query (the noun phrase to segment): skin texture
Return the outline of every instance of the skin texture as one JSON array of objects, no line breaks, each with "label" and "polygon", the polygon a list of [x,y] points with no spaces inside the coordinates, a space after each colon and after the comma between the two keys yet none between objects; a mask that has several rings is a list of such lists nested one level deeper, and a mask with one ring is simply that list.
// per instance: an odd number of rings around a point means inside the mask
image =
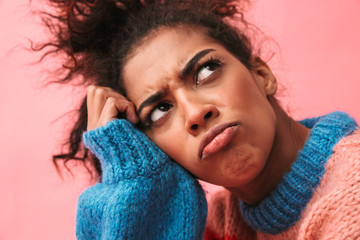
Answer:
[{"label": "skin texture", "polygon": [[[174,29],[164,28],[157,31],[148,41],[137,48],[129,58],[123,69],[123,82],[127,96],[137,111],[141,124],[146,126],[143,131],[168,155],[198,178],[208,182],[226,187],[237,196],[249,204],[256,204],[274,188],[288,169],[307,138],[308,130],[287,116],[273,97],[277,89],[277,81],[268,66],[260,59],[256,57],[252,59],[254,68],[250,71],[220,44],[206,35],[203,31],[196,31],[180,28]],[[101,90],[97,87],[91,87],[89,93],[95,92],[89,101],[97,114],[94,118],[89,115],[90,129],[103,125],[110,120],[116,118],[117,112],[126,112],[128,118],[133,122],[137,122],[129,103],[125,104],[126,100],[109,89]],[[204,139],[215,129],[219,129],[222,125],[223,135],[216,131],[217,140],[204,145]],[[184,70],[192,58],[204,50],[203,55],[196,60],[191,68],[184,75]],[[146,99],[161,92],[161,96],[149,105],[143,104]],[[198,151],[208,144],[204,156]]]}]

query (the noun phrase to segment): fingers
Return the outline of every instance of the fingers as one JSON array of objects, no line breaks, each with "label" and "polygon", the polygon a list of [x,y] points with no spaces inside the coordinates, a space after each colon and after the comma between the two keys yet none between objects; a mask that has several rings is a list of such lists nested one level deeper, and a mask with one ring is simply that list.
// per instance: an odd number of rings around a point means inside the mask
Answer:
[{"label": "fingers", "polygon": [[138,121],[134,105],[122,95],[115,91],[110,88],[91,85],[87,90],[87,102],[88,118],[88,122],[87,129],[89,130],[106,125],[106,123],[117,118],[120,113],[124,113],[127,119],[135,125]]}]

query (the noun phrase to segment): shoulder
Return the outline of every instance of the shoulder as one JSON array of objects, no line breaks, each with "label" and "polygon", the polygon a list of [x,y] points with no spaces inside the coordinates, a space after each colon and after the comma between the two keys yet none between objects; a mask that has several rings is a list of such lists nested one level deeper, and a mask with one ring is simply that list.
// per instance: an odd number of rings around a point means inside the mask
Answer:
[{"label": "shoulder", "polygon": [[341,237],[342,240],[348,237],[352,239],[356,236],[360,237],[360,145],[360,129],[354,131],[351,135],[345,137],[334,147],[333,152],[325,167],[326,171],[320,185],[314,193],[313,197],[309,203],[303,214],[302,222],[300,230],[300,234],[306,239],[328,239]]},{"label": "shoulder", "polygon": [[351,134],[347,136],[340,140],[340,141],[334,148],[334,153],[340,152],[344,150],[351,150],[350,154],[351,153],[359,154],[360,152],[360,129],[358,128]]},{"label": "shoulder", "polygon": [[[333,152],[325,167],[326,171],[326,175],[330,175],[327,178],[330,182],[334,189],[337,185],[340,189],[348,184],[360,184],[360,129],[357,129],[351,134],[347,136],[340,140],[338,144],[334,147]],[[323,177],[326,179],[326,176]]]}]

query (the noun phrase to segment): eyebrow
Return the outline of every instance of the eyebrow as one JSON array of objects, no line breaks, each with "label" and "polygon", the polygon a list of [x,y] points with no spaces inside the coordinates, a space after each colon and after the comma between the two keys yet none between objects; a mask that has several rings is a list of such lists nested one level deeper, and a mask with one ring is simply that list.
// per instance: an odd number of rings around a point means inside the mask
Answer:
[{"label": "eyebrow", "polygon": [[150,95],[147,99],[142,102],[137,112],[139,117],[141,112],[143,109],[144,108],[158,101],[166,95],[166,92],[164,91],[159,91],[154,94]]},{"label": "eyebrow", "polygon": [[183,79],[192,71],[198,61],[202,58],[207,54],[212,51],[215,51],[215,49],[206,49],[204,50],[203,50],[194,55],[187,63],[182,71],[180,75],[180,78]]},{"label": "eyebrow", "polygon": [[[188,61],[183,69],[180,74],[180,78],[183,79],[188,75],[189,75],[195,66],[197,62],[207,54],[210,52],[215,51],[215,49],[205,49],[197,53]],[[165,96],[167,91],[162,90],[155,93],[151,95],[142,102],[137,112],[138,116],[139,116],[142,110],[146,107],[153,104],[158,101]]]}]

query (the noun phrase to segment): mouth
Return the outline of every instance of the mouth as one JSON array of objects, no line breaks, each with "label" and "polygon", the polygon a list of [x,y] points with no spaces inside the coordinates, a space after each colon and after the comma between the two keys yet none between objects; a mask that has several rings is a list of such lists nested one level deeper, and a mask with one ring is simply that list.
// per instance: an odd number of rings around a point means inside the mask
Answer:
[{"label": "mouth", "polygon": [[235,134],[239,124],[237,123],[226,123],[228,124],[224,124],[218,125],[210,129],[203,137],[201,142],[199,146],[199,155],[200,159],[203,159],[217,152],[227,145]]}]

